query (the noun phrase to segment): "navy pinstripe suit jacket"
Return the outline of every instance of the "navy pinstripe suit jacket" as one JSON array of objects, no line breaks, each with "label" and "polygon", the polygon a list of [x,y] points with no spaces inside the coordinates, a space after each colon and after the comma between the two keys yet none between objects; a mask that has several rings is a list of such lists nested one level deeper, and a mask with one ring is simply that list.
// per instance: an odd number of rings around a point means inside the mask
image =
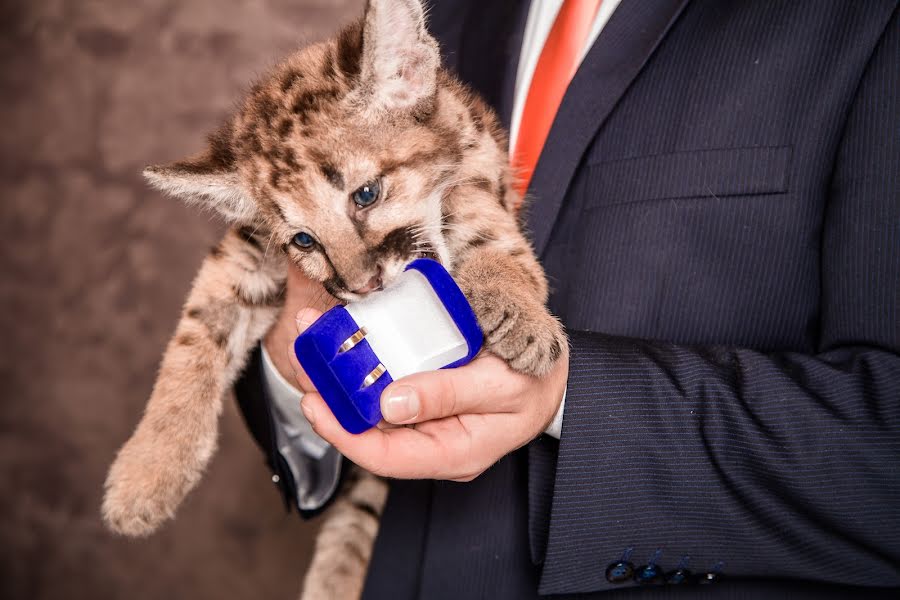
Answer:
[{"label": "navy pinstripe suit jacket", "polygon": [[[652,598],[683,594],[705,597],[840,597],[862,593],[897,597],[900,580],[900,14],[897,0],[622,0],[569,87],[531,183],[530,228],[554,290],[550,305],[570,330],[572,354],[562,440],[540,438],[469,483],[393,482],[366,587],[365,598],[535,598],[538,594]],[[429,20],[448,64],[495,106],[507,124],[528,1],[436,1]],[[641,588],[607,582],[606,567],[625,556],[633,563],[720,573],[723,581],[711,586]],[[245,385],[241,403],[259,392]]]}]

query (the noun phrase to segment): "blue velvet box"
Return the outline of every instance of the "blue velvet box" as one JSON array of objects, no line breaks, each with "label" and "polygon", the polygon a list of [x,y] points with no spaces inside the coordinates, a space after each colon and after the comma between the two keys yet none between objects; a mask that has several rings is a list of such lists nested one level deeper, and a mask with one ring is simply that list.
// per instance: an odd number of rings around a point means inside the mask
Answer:
[{"label": "blue velvet box", "polygon": [[381,421],[380,395],[393,380],[420,371],[461,366],[472,360],[482,347],[483,336],[471,307],[456,283],[438,261],[419,259],[412,262],[391,286],[360,301],[330,309],[295,340],[295,352],[299,362],[342,426],[351,433],[362,433]]}]

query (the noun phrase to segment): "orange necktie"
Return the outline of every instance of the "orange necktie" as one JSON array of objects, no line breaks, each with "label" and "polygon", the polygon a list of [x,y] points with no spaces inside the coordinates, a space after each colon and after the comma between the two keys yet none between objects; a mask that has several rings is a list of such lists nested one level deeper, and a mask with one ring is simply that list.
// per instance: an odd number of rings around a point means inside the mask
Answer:
[{"label": "orange necktie", "polygon": [[585,42],[592,28],[594,19],[602,0],[565,0],[548,35],[534,72],[521,118],[519,131],[511,162],[515,172],[517,189],[523,197],[565,92],[578,67]]}]

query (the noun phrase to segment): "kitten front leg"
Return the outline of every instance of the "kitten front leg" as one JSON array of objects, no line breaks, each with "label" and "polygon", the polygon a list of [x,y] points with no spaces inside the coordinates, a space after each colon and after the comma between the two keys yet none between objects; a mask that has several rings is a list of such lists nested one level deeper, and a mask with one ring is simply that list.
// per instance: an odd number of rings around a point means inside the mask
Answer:
[{"label": "kitten front leg", "polygon": [[232,229],[205,260],[194,282],[179,323],[163,357],[158,377],[143,416],[133,435],[118,453],[106,480],[102,514],[109,527],[119,533],[135,536],[147,535],[172,516],[183,498],[197,483],[216,447],[218,418],[222,407],[221,398],[242,368],[250,351],[275,320],[283,295],[285,270],[281,256],[267,258],[256,234]]},{"label": "kitten front leg", "polygon": [[539,378],[548,373],[567,346],[567,340],[561,324],[546,308],[547,286],[543,272],[523,240],[523,249],[513,254],[487,245],[471,250],[457,267],[455,277],[473,308],[484,333],[486,348],[507,362],[513,370]]}]

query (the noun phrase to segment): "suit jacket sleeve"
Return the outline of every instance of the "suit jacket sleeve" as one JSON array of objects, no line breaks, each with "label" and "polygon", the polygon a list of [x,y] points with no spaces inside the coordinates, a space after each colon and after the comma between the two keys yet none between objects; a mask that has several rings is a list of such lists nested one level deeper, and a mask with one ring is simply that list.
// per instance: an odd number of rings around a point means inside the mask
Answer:
[{"label": "suit jacket sleeve", "polygon": [[847,120],[824,217],[821,252],[821,305],[817,354],[767,353],[736,347],[692,347],[571,331],[572,355],[564,420],[552,491],[532,489],[551,498],[541,586],[542,593],[579,592],[610,587],[603,570],[627,553],[636,567],[654,559],[668,570],[680,565],[702,572],[716,569],[726,576],[805,579],[875,586],[900,586],[900,70],[900,23],[895,16],[869,62]]}]

